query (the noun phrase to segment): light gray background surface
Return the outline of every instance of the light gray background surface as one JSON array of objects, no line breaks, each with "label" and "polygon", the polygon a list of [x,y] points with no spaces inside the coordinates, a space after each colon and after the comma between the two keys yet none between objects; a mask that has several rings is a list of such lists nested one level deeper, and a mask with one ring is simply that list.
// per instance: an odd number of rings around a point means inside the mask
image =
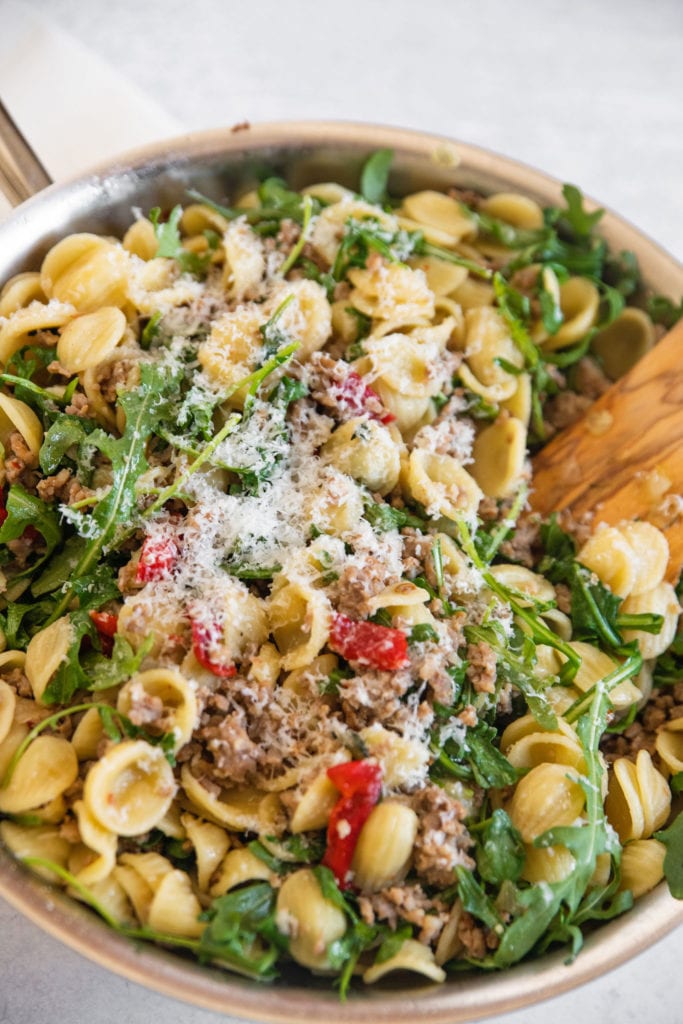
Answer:
[{"label": "light gray background surface", "polygon": [[[188,128],[277,119],[332,118],[378,122],[432,130],[509,154],[581,186],[585,191],[626,216],[681,259],[683,247],[683,1],[679,0],[382,0],[251,2],[228,0],[111,0],[26,0],[21,6],[49,17],[132,80]],[[0,903],[0,1024],[103,1024],[123,1020],[128,1024],[204,1024],[229,1020],[166,999],[105,972],[44,935],[5,905]],[[683,1023],[683,933],[681,929],[634,961],[574,993],[535,1008],[500,1017],[499,1024],[598,1024],[628,1024],[654,1016],[660,1024]],[[59,116],[60,80],[37,75],[33,87],[43,92],[46,104]],[[3,16],[12,17],[12,4],[0,0],[0,38]]]}]

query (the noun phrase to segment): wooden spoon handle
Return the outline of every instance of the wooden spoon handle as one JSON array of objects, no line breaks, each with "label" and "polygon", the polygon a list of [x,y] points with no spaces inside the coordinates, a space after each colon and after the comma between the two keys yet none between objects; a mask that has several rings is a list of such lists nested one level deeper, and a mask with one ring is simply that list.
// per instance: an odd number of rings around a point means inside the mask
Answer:
[{"label": "wooden spoon handle", "polygon": [[683,495],[683,320],[679,322],[665,337],[622,378],[594,403],[583,417],[551,441],[534,459],[532,508],[544,515],[566,509],[577,519],[593,512],[594,523],[605,522],[611,525],[625,519],[651,519],[666,532],[671,554],[669,576],[676,579],[683,564],[683,516],[675,498],[663,503],[665,496]]}]

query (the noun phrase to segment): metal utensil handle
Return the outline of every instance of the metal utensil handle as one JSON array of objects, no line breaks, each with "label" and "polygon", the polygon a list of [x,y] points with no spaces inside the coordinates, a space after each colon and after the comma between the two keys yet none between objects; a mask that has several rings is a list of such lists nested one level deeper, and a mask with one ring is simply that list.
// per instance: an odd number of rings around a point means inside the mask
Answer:
[{"label": "metal utensil handle", "polygon": [[52,179],[18,127],[0,99],[0,190],[12,206],[16,206],[52,183]]}]

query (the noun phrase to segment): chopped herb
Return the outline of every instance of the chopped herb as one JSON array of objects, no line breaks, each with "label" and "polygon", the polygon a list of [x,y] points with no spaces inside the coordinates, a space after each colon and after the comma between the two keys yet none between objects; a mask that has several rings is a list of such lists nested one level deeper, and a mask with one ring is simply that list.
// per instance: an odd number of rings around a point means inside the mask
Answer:
[{"label": "chopped herb", "polygon": [[361,194],[366,201],[372,204],[382,205],[387,200],[387,190],[389,173],[394,154],[393,149],[382,149],[376,151],[366,162],[361,172],[360,189]]}]

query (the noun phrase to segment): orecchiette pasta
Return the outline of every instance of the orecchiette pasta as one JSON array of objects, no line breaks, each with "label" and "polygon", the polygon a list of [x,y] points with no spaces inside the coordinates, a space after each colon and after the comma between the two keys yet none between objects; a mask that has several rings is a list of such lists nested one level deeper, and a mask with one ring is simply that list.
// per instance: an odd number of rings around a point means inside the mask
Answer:
[{"label": "orecchiette pasta", "polygon": [[598,525],[581,546],[554,521],[539,525],[526,507],[535,450],[569,415],[655,342],[657,313],[618,303],[633,287],[584,217],[578,193],[566,191],[567,208],[547,211],[525,194],[422,190],[394,200],[386,195],[387,151],[366,165],[359,194],[333,181],[296,191],[270,177],[221,204],[197,195],[185,208],[141,210],[121,240],[81,232],[56,241],[40,264],[12,277],[0,294],[0,839],[7,849],[139,941],[154,940],[256,978],[286,973],[287,962],[340,978],[341,989],[405,970],[437,983],[458,966],[505,967],[566,934],[579,944],[580,921],[609,916],[629,900],[615,891],[647,892],[669,871],[671,778],[683,770],[683,708],[678,601],[665,534],[647,521]]}]

